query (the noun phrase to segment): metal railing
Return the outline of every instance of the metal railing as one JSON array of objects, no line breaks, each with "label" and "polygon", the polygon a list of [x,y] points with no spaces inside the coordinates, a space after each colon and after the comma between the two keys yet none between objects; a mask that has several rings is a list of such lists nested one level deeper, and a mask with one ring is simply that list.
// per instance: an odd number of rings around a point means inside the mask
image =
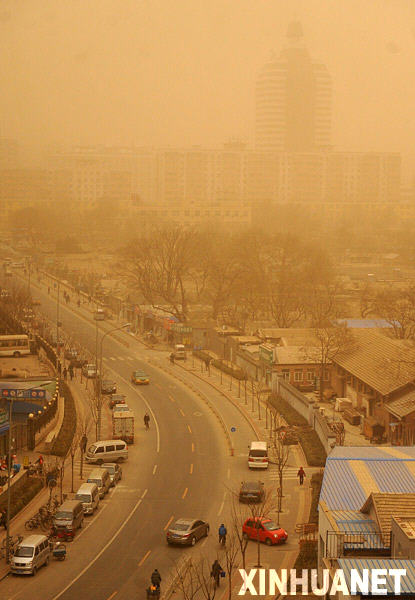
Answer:
[{"label": "metal railing", "polygon": [[384,534],[380,531],[365,531],[363,525],[361,529],[357,529],[339,532],[340,531],[326,531],[326,542],[324,552],[325,558],[338,558],[347,556],[351,556],[384,555],[389,555],[391,545],[390,534]]}]

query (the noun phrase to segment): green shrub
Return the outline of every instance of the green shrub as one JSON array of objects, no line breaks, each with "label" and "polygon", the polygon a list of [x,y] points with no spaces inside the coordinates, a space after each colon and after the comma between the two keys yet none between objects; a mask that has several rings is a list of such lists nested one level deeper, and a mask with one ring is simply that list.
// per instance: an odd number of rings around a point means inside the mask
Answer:
[{"label": "green shrub", "polygon": [[323,471],[321,472],[313,474],[311,480],[312,494],[312,498],[310,510],[309,523],[318,523],[318,505],[319,499],[323,478]]},{"label": "green shrub", "polygon": [[295,563],[294,568],[298,571],[302,569],[313,569],[317,568],[318,556],[318,548],[317,541],[306,540],[300,543],[300,550]]},{"label": "green shrub", "polygon": [[63,383],[62,389],[64,397],[64,415],[62,425],[51,449],[51,454],[62,457],[66,456],[70,448],[76,429],[76,410],[73,397],[67,384]]},{"label": "green shrub", "polygon": [[[43,487],[43,480],[37,477],[27,477],[23,484],[19,485],[16,484],[16,489],[11,488],[11,512],[10,516],[12,518],[30,502]],[[0,510],[7,510],[7,498],[5,497],[0,504]]]},{"label": "green shrub", "polygon": [[[306,457],[307,462],[309,466],[325,467],[326,453],[322,444],[315,431],[311,428],[309,429],[305,428],[301,433],[301,437],[300,442]],[[282,416],[288,425],[297,426],[309,426],[307,420],[301,415],[290,405],[285,400],[273,394],[268,401]]]}]

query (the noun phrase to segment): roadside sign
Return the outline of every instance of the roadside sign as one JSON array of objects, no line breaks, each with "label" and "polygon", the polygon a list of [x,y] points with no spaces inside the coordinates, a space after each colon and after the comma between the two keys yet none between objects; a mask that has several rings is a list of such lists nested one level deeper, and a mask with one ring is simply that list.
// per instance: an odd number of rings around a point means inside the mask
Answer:
[{"label": "roadside sign", "polygon": [[28,467],[29,465],[29,457],[26,455],[24,455],[23,460],[23,465],[24,467]]},{"label": "roadside sign", "polygon": [[46,399],[46,390],[42,389],[24,389],[6,388],[2,388],[1,391],[1,398],[19,398]]},{"label": "roadside sign", "polygon": [[237,431],[236,430],[236,427],[232,426],[234,427],[231,427],[230,431],[233,432]]}]

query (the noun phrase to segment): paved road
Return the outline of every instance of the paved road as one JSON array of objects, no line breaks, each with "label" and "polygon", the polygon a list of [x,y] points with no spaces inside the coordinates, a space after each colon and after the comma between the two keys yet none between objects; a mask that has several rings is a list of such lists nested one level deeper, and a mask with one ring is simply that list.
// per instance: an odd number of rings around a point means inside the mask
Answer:
[{"label": "paved road", "polygon": [[[120,391],[127,394],[128,402],[136,416],[136,442],[130,449],[130,457],[123,467],[124,479],[104,502],[96,517],[89,519],[87,527],[71,546],[68,560],[41,570],[35,579],[8,578],[0,584],[0,598],[42,600],[54,599],[123,600],[141,597],[153,568],[158,567],[165,579],[175,562],[188,553],[199,553],[205,542],[200,542],[196,548],[170,548],[165,544],[164,531],[171,519],[181,516],[194,516],[207,519],[211,524],[213,535],[209,536],[207,550],[216,551],[216,530],[226,511],[226,499],[240,480],[240,470],[246,472],[246,446],[253,437],[251,429],[235,408],[220,400],[219,393],[211,397],[218,403],[228,426],[234,424],[238,427],[234,438],[236,457],[230,458],[225,437],[215,417],[202,400],[181,383],[171,378],[149,362],[154,360],[154,354],[124,332],[117,332],[117,338],[129,342],[129,348],[107,335],[104,344],[104,371],[116,376]],[[94,354],[96,324],[86,312],[60,305],[60,318],[64,330]],[[46,312],[53,321],[56,317],[56,301],[36,286],[34,294],[43,303],[39,310]],[[133,368],[142,368],[150,375],[151,385],[137,389],[128,382]],[[142,416],[147,408],[155,415],[148,433],[141,427]],[[99,339],[110,327],[108,323],[99,323]]]}]

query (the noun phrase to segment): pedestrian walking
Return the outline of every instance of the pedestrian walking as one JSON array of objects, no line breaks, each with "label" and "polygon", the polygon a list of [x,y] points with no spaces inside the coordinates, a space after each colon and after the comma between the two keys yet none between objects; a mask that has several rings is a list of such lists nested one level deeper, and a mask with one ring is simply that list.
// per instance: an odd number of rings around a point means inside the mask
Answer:
[{"label": "pedestrian walking", "polygon": [[297,473],[298,478],[299,476],[299,481],[300,485],[303,485],[304,479],[306,476],[306,474],[302,466],[301,466]]},{"label": "pedestrian walking", "polygon": [[174,365],[175,359],[173,351],[170,355],[170,363]]},{"label": "pedestrian walking", "polygon": [[69,364],[68,372],[69,370],[70,379],[72,382],[74,375],[74,367],[72,363]]},{"label": "pedestrian walking", "polygon": [[218,560],[216,559],[213,564],[212,566],[211,573],[211,577],[214,579],[216,587],[219,587],[220,583],[220,578],[223,570]]},{"label": "pedestrian walking", "polygon": [[144,424],[147,431],[149,428],[150,417],[149,417],[148,413],[145,413],[144,418]]},{"label": "pedestrian walking", "polygon": [[80,442],[80,446],[82,453],[84,453],[86,452],[87,444],[87,437],[85,433],[84,433],[82,437]]},{"label": "pedestrian walking", "polygon": [[64,367],[63,371],[63,375],[65,382],[67,379],[67,375],[68,371],[66,367]]}]

